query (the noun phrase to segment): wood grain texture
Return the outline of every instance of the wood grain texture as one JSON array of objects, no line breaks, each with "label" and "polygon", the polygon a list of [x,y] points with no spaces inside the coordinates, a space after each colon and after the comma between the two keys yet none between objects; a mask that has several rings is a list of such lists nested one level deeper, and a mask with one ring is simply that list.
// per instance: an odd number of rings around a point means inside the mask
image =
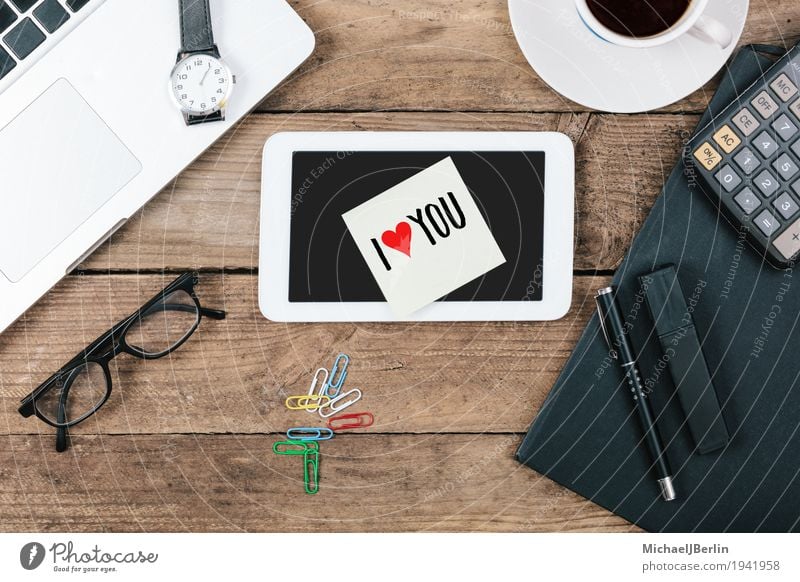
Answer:
[{"label": "wood grain texture", "polygon": [[[508,16],[507,0],[296,0],[291,3],[316,34],[316,49],[308,61],[261,105],[262,111],[348,110],[523,111],[527,112],[580,111],[585,109],[554,92],[531,69],[516,43]],[[748,20],[740,45],[756,42],[792,46],[800,37],[800,21],[796,16],[796,0],[751,0]],[[665,111],[698,112],[705,108],[716,86],[716,80]]]},{"label": "wood grain texture", "polygon": [[[610,279],[590,273],[617,267],[714,89],[714,81],[679,103],[647,116],[590,113],[549,89],[527,64],[512,34],[505,0],[291,0],[315,32],[318,46],[310,59],[251,114],[195,162],[81,266],[80,274],[65,279],[0,338],[0,530],[18,531],[633,531],[631,524],[514,462],[513,453],[594,310],[591,294]],[[269,135],[286,130],[559,130],[576,144],[576,271],[572,311],[557,322],[418,324],[282,324],[266,321],[257,310],[258,225],[262,147]],[[39,421],[18,416],[17,401],[74,353],[149,298],[175,276],[134,273],[204,269],[198,293],[205,305],[227,309],[226,321],[204,321],[198,333],[170,358],[146,362],[124,355],[114,360],[114,392],[102,411],[72,431],[72,445],[66,454],[54,453],[54,430]],[[313,416],[284,409],[285,396],[306,391],[314,368],[328,365],[339,351],[346,351],[354,358],[347,385],[363,389],[365,399],[353,409],[373,411],[377,424],[360,434],[342,435],[323,445],[320,494],[304,495],[300,459],[273,455],[270,444],[288,427],[312,423]],[[792,45],[800,36],[796,0],[754,0],[742,41]]]},{"label": "wood grain texture", "polygon": [[[351,409],[373,411],[376,421],[370,433],[520,433],[526,430],[590,316],[594,305],[590,295],[609,281],[604,277],[576,277],[572,311],[563,319],[552,322],[417,324],[285,324],[266,321],[257,309],[257,277],[248,275],[202,275],[197,291],[203,305],[228,310],[226,321],[203,320],[197,333],[170,357],[146,362],[125,354],[113,360],[113,395],[99,412],[72,430],[73,434],[278,433],[292,426],[324,426],[317,415],[285,409],[284,400],[289,395],[306,393],[315,369],[330,366],[338,352],[346,352],[353,358],[345,387],[362,389],[364,399]],[[53,438],[54,430],[36,418],[24,419],[16,412],[19,400],[90,342],[155,294],[173,276],[69,276],[0,338],[0,434],[30,434]]]},{"label": "wood grain texture", "polygon": [[274,455],[270,450],[275,437],[230,435],[154,436],[83,436],[75,438],[71,448],[63,456],[53,453],[51,439],[32,436],[0,436],[0,521],[3,531],[111,531],[115,532],[212,531],[286,532],[307,531],[633,531],[629,523],[513,461],[513,453],[521,437],[514,435],[349,435],[341,435],[321,446],[319,494],[312,496],[303,493],[302,460],[296,457]]},{"label": "wood grain texture", "polygon": [[264,141],[277,131],[340,130],[402,130],[563,131],[576,143],[576,270],[608,270],[619,264],[679,154],[680,148],[698,119],[691,115],[625,116],[590,114],[356,113],[344,114],[251,115],[186,170],[84,263],[83,268],[95,270],[210,269],[253,269],[258,267],[258,249],[261,155]]}]

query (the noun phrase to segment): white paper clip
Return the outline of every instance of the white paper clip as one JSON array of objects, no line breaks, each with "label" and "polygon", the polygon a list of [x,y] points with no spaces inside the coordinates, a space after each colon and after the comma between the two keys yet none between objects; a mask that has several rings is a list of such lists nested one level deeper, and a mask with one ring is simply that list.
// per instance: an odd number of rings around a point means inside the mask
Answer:
[{"label": "white paper clip", "polygon": [[[319,413],[322,418],[327,418],[354,404],[360,400],[362,396],[361,390],[355,388],[331,400],[318,408]],[[351,396],[349,400],[347,396]]]},{"label": "white paper clip", "polygon": [[[315,373],[308,392],[309,397],[316,394],[324,395],[327,384],[329,373],[326,368],[319,368]],[[317,411],[315,410],[308,409],[307,412],[314,413]],[[320,380],[320,375],[324,375],[324,379]]]}]

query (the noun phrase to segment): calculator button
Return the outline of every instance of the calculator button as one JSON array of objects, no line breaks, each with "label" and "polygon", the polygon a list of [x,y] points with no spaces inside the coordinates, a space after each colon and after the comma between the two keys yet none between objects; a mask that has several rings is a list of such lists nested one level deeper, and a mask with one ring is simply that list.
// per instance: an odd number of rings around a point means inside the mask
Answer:
[{"label": "calculator button", "polygon": [[794,177],[800,170],[797,165],[791,158],[789,155],[784,153],[773,162],[773,166],[780,176],[787,181]]},{"label": "calculator button", "polygon": [[783,102],[789,101],[792,97],[798,93],[798,88],[789,78],[786,74],[782,74],[774,80],[770,85],[773,90]]},{"label": "calculator button", "polygon": [[777,219],[770,211],[765,209],[756,217],[755,222],[761,232],[768,237],[775,233],[780,228],[780,224]]},{"label": "calculator button", "polygon": [[778,151],[779,147],[776,141],[767,131],[763,131],[753,140],[753,144],[759,152],[764,158],[768,158]]},{"label": "calculator button", "polygon": [[748,176],[754,172],[760,165],[760,161],[750,148],[744,147],[734,158],[734,160],[739,167],[743,170],[744,174]]},{"label": "calculator button", "polygon": [[800,179],[792,184],[792,188],[796,194],[800,195]]},{"label": "calculator button", "polygon": [[749,215],[761,205],[759,198],[746,186],[741,192],[734,197],[734,199],[737,204],[746,215]]},{"label": "calculator button", "polygon": [[742,181],[742,180],[730,165],[726,164],[715,176],[717,180],[727,192],[733,191]]},{"label": "calculator button", "polygon": [[771,203],[778,211],[784,219],[788,219],[795,214],[800,207],[788,193],[783,193]]},{"label": "calculator button", "polygon": [[713,136],[714,141],[720,146],[725,153],[730,153],[736,149],[741,143],[740,139],[728,125],[724,125],[720,130],[716,132]]},{"label": "calculator button", "polygon": [[[749,109],[745,107],[733,117],[733,123],[741,130],[745,137],[748,137],[758,129],[760,122]],[[800,111],[796,111],[797,116],[800,118]]]},{"label": "calculator button", "polygon": [[704,168],[710,171],[716,167],[722,160],[722,156],[709,142],[705,142],[694,152],[694,156]]},{"label": "calculator button", "polygon": [[768,119],[778,111],[778,105],[766,91],[762,91],[750,102],[753,106],[764,119]]},{"label": "calculator button", "polygon": [[800,249],[800,220],[799,220],[792,224],[779,236],[775,239],[773,243],[776,248],[783,256],[787,260],[792,258]]},{"label": "calculator button", "polygon": [[790,119],[786,114],[782,114],[776,121],[772,123],[772,127],[783,141],[789,141],[798,132],[798,128]]},{"label": "calculator button", "polygon": [[794,153],[800,157],[800,140],[798,140],[791,148]]},{"label": "calculator button", "polygon": [[790,106],[790,109],[794,114],[796,117],[800,118],[800,99],[796,101]]},{"label": "calculator button", "polygon": [[769,197],[777,191],[779,187],[778,181],[768,170],[764,170],[756,177],[754,181],[756,185],[765,197]]}]

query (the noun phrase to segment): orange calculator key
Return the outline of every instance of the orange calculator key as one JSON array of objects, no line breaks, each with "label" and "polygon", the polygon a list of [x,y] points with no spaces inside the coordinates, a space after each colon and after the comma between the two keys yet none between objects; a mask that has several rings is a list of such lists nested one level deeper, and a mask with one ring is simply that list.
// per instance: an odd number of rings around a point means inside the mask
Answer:
[{"label": "orange calculator key", "polygon": [[706,170],[712,170],[721,162],[722,157],[718,151],[708,142],[704,142],[694,153],[694,156]]},{"label": "orange calculator key", "polygon": [[722,148],[725,153],[730,153],[734,150],[741,144],[741,140],[728,125],[724,125],[721,129],[716,132],[713,136],[714,141]]}]

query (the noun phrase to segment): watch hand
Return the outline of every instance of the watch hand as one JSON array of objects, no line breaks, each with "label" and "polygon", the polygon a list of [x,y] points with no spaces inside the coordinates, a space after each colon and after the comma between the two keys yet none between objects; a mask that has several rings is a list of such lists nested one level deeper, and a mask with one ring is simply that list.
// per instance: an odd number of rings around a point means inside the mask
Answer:
[{"label": "watch hand", "polygon": [[206,71],[201,80],[199,84],[202,86],[207,76],[211,69],[211,63],[209,62],[207,71]]}]

